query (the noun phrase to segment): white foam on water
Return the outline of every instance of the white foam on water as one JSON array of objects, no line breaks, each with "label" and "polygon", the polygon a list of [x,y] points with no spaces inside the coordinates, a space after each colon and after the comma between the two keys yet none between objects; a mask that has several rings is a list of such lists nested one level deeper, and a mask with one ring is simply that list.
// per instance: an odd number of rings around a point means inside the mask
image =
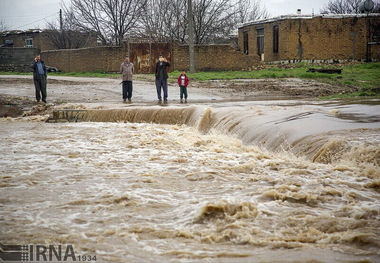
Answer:
[{"label": "white foam on water", "polygon": [[[204,135],[194,126],[135,123],[70,123],[54,124],[17,121],[3,123],[0,127],[1,166],[0,193],[2,222],[0,240],[4,243],[56,244],[69,243],[83,251],[94,251],[99,257],[100,262],[231,262],[292,262],[296,260],[328,262],[333,258],[337,262],[352,260],[378,262],[380,242],[379,167],[376,163],[344,158],[339,161],[316,163],[282,151],[275,153],[245,143],[215,128]],[[282,251],[289,248],[285,261]],[[209,112],[209,123],[212,123],[213,113]]]}]

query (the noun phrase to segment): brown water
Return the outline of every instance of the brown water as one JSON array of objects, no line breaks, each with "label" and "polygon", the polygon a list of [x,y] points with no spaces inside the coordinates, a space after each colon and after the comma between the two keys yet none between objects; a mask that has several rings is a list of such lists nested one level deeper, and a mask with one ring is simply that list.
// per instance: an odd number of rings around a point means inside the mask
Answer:
[{"label": "brown water", "polygon": [[377,106],[367,105],[277,103],[251,103],[207,106],[126,108],[118,110],[88,111],[78,113],[77,120],[101,122],[60,123],[2,120],[0,124],[1,169],[0,186],[1,242],[9,244],[73,244],[77,251],[97,255],[99,262],[380,262],[380,183],[379,152],[380,138]]},{"label": "brown water", "polygon": [[273,152],[290,152],[298,156],[307,158],[313,161],[328,163],[339,161],[368,162],[380,167],[380,114],[379,116],[380,107],[375,100],[369,104],[321,103],[311,103],[307,101],[251,101],[247,102],[228,102],[185,106],[171,105],[143,107],[133,105],[116,109],[96,109],[64,110],[56,112],[54,118],[75,121],[148,123],[186,125],[196,128],[198,132],[205,133],[215,132],[221,134],[230,135],[241,140],[243,144],[259,146]]}]

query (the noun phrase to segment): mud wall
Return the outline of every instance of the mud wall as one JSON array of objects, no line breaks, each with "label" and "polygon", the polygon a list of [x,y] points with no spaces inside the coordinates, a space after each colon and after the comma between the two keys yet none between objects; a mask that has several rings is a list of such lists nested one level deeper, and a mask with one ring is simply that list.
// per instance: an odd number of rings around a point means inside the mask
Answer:
[{"label": "mud wall", "polygon": [[[247,69],[255,64],[259,63],[258,59],[249,57],[245,55],[241,52],[229,45],[199,45],[195,47],[195,58],[196,70],[201,71],[210,71],[233,70],[238,70]],[[189,55],[188,46],[180,45],[182,46],[174,46],[173,51],[174,54],[173,59],[173,63],[176,70],[189,70]]]},{"label": "mud wall", "polygon": [[97,71],[114,72],[119,71],[121,62],[128,51],[125,47],[96,47],[92,48],[70,49],[46,51],[41,52],[42,59],[44,60],[47,65],[51,66],[56,67],[60,70],[66,72],[86,72]]},{"label": "mud wall", "polygon": [[39,52],[39,50],[35,48],[0,48],[0,71],[10,71],[27,72],[31,71],[30,66],[32,63],[34,58]]},{"label": "mud wall", "polygon": [[[41,54],[47,65],[56,67],[62,71],[67,72],[101,71],[110,72],[118,72],[125,55],[129,54],[131,60],[134,64],[136,73],[153,73],[158,59],[159,55],[165,56],[171,64],[170,70],[187,70],[189,67],[188,47],[167,43],[126,43],[121,47],[103,47],[63,50],[44,51]],[[257,60],[249,58],[229,45],[203,45],[195,47],[195,53],[196,69],[204,71],[207,70],[239,70],[248,68],[257,62]]]}]

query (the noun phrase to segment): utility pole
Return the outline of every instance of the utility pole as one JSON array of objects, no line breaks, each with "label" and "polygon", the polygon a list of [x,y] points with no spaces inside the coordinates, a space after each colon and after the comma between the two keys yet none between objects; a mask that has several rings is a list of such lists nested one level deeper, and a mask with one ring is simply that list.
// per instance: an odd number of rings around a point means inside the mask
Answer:
[{"label": "utility pole", "polygon": [[62,13],[62,9],[60,9],[59,14],[60,28],[60,32],[62,32],[63,28],[63,24]]},{"label": "utility pole", "polygon": [[59,12],[59,21],[60,25],[59,38],[61,43],[61,47],[63,47],[67,48],[66,44],[65,37],[63,29],[63,22],[62,13],[62,9],[60,9]]},{"label": "utility pole", "polygon": [[192,0],[188,0],[188,8],[187,12],[188,24],[188,32],[189,38],[188,42],[189,50],[189,67],[190,73],[194,73],[195,71],[195,66],[194,47],[194,30],[193,15],[192,4]]}]

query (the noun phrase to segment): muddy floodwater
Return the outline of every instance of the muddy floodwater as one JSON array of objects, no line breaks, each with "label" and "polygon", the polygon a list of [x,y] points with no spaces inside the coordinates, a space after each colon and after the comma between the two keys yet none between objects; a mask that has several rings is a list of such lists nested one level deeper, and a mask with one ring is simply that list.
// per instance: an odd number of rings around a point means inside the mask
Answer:
[{"label": "muddy floodwater", "polygon": [[98,262],[358,262],[380,262],[380,102],[376,100],[355,102],[322,102],[314,100],[268,100],[250,101],[244,100],[165,105],[120,104],[116,107],[82,105],[79,111],[69,111],[69,107],[56,107],[63,111],[56,116],[75,122],[43,122],[36,118],[4,118],[0,120],[0,242],[4,244],[72,244],[78,254],[96,255]]}]

